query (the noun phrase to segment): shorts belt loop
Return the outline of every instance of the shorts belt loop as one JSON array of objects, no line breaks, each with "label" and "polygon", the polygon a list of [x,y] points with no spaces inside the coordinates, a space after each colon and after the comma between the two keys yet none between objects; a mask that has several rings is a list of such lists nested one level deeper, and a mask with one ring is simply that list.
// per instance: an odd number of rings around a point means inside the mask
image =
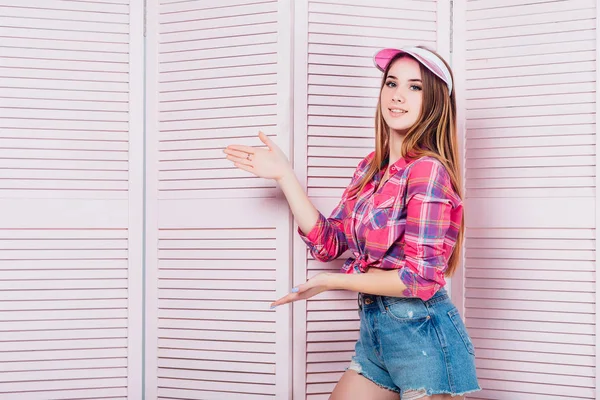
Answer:
[{"label": "shorts belt loop", "polygon": [[381,312],[382,313],[386,313],[386,305],[385,305],[383,300],[383,296],[376,296],[376,300],[378,304],[379,308]]}]

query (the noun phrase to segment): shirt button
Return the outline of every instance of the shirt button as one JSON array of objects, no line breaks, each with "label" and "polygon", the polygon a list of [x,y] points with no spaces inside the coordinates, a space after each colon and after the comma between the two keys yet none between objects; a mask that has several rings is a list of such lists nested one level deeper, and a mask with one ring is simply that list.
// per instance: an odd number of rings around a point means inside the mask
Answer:
[{"label": "shirt button", "polygon": [[396,167],[394,166],[392,166],[391,169],[392,171],[396,171]]}]

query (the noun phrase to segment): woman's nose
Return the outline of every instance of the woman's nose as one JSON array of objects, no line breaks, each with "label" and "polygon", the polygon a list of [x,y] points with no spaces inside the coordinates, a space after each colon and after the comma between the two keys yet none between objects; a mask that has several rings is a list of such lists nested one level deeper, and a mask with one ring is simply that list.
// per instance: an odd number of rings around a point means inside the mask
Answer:
[{"label": "woman's nose", "polygon": [[394,102],[398,102],[400,103],[404,102],[404,98],[400,92],[398,91],[396,91],[393,96],[392,99]]}]

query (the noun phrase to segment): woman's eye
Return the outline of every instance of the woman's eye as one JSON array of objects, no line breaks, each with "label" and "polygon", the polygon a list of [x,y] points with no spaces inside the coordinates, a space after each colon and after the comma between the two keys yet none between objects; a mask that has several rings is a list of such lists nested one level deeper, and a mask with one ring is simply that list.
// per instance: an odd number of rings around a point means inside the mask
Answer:
[{"label": "woman's eye", "polygon": [[391,81],[387,81],[389,82],[386,82],[386,86],[390,87],[391,88],[396,87],[396,86],[395,82]]},{"label": "woman's eye", "polygon": [[416,85],[411,85],[410,89],[414,91],[419,91],[423,89],[420,86]]}]

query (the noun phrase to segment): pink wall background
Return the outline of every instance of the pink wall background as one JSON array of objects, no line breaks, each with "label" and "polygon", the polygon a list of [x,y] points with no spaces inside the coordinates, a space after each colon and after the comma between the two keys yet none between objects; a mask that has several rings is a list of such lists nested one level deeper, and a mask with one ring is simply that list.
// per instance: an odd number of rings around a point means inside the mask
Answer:
[{"label": "pink wall background", "polygon": [[467,237],[462,270],[451,282],[452,298],[461,310],[476,347],[481,391],[468,399],[597,399],[597,325],[596,302],[597,198],[596,97],[597,81],[597,2],[593,0],[550,1],[474,0],[436,1],[294,0],[151,1],[107,0],[84,1],[24,0],[18,4],[0,0],[0,399],[326,399],[349,362],[359,326],[354,293],[330,292],[305,302],[269,311],[269,303],[320,271],[338,269],[342,260],[322,265],[309,257],[277,187],[231,168],[220,150],[231,142],[258,145],[257,130],[262,129],[287,152],[308,195],[323,213],[331,211],[359,160],[372,150],[373,118],[380,76],[370,59],[378,47],[427,44],[451,61],[456,81],[467,212]]}]

